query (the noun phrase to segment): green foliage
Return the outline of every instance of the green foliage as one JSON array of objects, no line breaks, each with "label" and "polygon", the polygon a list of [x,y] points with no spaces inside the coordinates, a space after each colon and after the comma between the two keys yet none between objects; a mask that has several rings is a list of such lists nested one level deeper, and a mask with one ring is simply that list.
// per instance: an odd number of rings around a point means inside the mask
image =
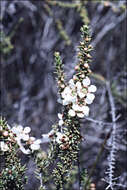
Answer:
[{"label": "green foliage", "polygon": [[64,73],[62,61],[60,56],[59,52],[55,52],[54,56],[55,54],[55,64],[57,77],[56,78],[58,86],[59,92],[60,93],[61,93],[63,89],[64,89],[66,84],[65,83],[65,74]]},{"label": "green foliage", "polygon": [[[83,190],[89,190],[90,188],[91,181],[88,177],[88,174],[86,169],[82,169],[81,176],[81,185],[83,188]],[[87,186],[86,184],[87,182]]]},{"label": "green foliage", "polygon": [[[57,162],[56,166],[53,171],[54,181],[55,179],[56,189],[62,190],[70,177],[70,174],[72,169],[75,164],[77,164],[78,159],[79,145],[81,141],[80,126],[80,122],[78,118],[76,117],[72,118],[68,116],[69,105],[63,107],[63,113],[64,127],[61,128],[64,133],[69,139],[69,141],[64,143],[59,146],[54,145],[54,150],[57,154]],[[89,30],[88,26],[84,25],[81,29],[83,41],[80,44],[79,49],[80,51],[78,55],[79,57],[79,62],[76,68],[76,72],[75,76],[77,81],[80,81],[80,79],[85,77],[85,76],[89,75],[90,71],[88,63],[90,62],[91,58],[90,54],[89,54],[93,47],[89,45],[90,39]],[[64,81],[64,77],[63,76],[64,74],[61,60],[60,56],[58,52],[56,52],[55,55],[55,61],[56,69],[58,80],[58,85],[61,90],[59,91],[62,92],[62,85],[64,85],[63,87],[64,89],[66,84],[67,85]],[[59,127],[55,130],[59,131]]]},{"label": "green foliage", "polygon": [[0,51],[2,54],[6,54],[11,53],[9,52],[13,49],[13,45],[12,45],[10,36],[8,36],[2,31],[0,31]]},{"label": "green foliage", "polygon": [[13,140],[13,136],[9,132],[9,128],[6,121],[4,119],[0,118],[0,143],[3,142],[4,142],[8,145],[9,149],[8,151],[2,152],[0,151],[1,156],[1,160],[3,160],[3,167],[0,174],[0,189],[5,190],[22,190],[24,189],[23,186],[26,182],[26,177],[24,177],[24,172],[25,174],[26,167],[21,165],[20,160],[17,154],[18,154],[17,149],[18,148],[16,143]]},{"label": "green foliage", "polygon": [[60,36],[65,40],[66,45],[68,45],[68,47],[71,43],[71,41],[69,37],[63,27],[62,23],[60,19],[57,19],[56,22],[57,27],[59,31]]}]

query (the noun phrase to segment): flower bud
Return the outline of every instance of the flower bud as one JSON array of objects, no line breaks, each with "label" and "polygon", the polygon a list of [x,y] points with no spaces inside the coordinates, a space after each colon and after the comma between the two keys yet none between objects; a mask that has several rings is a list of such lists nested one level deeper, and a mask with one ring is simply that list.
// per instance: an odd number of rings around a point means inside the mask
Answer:
[{"label": "flower bud", "polygon": [[78,80],[78,78],[75,74],[73,77],[73,80]]},{"label": "flower bud", "polygon": [[87,47],[92,49],[93,47],[94,46],[90,45]]},{"label": "flower bud", "polygon": [[65,85],[63,84],[62,83],[60,87],[62,88],[65,88]]},{"label": "flower bud", "polygon": [[88,71],[90,75],[92,72],[89,68]]},{"label": "flower bud", "polygon": [[89,48],[84,48],[85,51],[89,50],[87,49]]},{"label": "flower bud", "polygon": [[4,131],[3,134],[3,136],[7,137],[8,135],[8,131]]},{"label": "flower bud", "polygon": [[93,57],[89,54],[86,54],[87,58],[91,58]]},{"label": "flower bud", "polygon": [[91,41],[90,40],[90,38],[86,37],[85,40],[87,42]]},{"label": "flower bud", "polygon": [[79,65],[75,66],[75,70],[79,70],[81,68],[78,66]]},{"label": "flower bud", "polygon": [[88,63],[85,63],[84,66],[86,68],[90,67],[89,66]]},{"label": "flower bud", "polygon": [[78,56],[82,56],[83,55],[79,52],[78,51]]},{"label": "flower bud", "polygon": [[83,47],[84,43],[84,42],[80,42],[80,43]]},{"label": "flower bud", "polygon": [[55,52],[55,56],[59,56],[61,54],[59,52]]},{"label": "flower bud", "polygon": [[83,74],[82,73],[81,78],[85,78],[85,75]]}]

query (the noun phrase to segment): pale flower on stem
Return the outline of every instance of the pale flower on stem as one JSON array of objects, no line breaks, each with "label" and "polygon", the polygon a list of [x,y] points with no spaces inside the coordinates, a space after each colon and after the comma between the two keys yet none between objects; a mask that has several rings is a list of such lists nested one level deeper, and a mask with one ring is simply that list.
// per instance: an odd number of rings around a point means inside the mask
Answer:
[{"label": "pale flower on stem", "polygon": [[42,140],[38,139],[34,141],[33,142],[30,146],[31,150],[33,151],[41,149],[40,148],[41,141]]},{"label": "pale flower on stem", "polygon": [[71,89],[75,89],[75,84],[73,79],[70,79],[69,81],[69,85]]},{"label": "pale flower on stem", "polygon": [[1,141],[0,144],[0,150],[4,152],[8,151],[9,149],[8,145],[3,141]]},{"label": "pale flower on stem", "polygon": [[68,113],[70,115],[68,116],[74,117],[76,114],[74,110],[72,109],[70,109]]},{"label": "pale flower on stem", "polygon": [[88,88],[88,92],[96,92],[97,89],[95,85],[90,85]]},{"label": "pale flower on stem", "polygon": [[63,133],[59,132],[57,132],[56,135],[56,141],[58,144],[62,143],[62,139],[64,139],[64,141],[68,141],[69,140],[67,136]]},{"label": "pale flower on stem", "polygon": [[88,93],[86,99],[85,100],[86,104],[91,104],[93,101],[95,97],[95,95],[91,93]]},{"label": "pale flower on stem", "polygon": [[84,78],[82,82],[84,87],[89,86],[91,82],[90,81],[89,77],[85,77],[87,78]]}]

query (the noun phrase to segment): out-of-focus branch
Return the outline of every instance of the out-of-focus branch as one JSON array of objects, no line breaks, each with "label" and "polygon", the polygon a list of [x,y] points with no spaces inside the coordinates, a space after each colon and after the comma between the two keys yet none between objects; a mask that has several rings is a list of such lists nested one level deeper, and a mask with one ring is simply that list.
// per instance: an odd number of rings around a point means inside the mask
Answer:
[{"label": "out-of-focus branch", "polygon": [[113,123],[100,121],[98,120],[93,119],[89,117],[86,117],[85,119],[94,123],[101,125],[113,125]]},{"label": "out-of-focus branch", "polygon": [[98,162],[104,150],[104,148],[106,144],[108,139],[109,139],[111,132],[112,131],[109,131],[106,136],[103,143],[100,148],[100,151],[99,151],[95,161],[92,166],[91,171],[90,169],[90,173],[84,187],[84,190],[86,188],[89,182],[89,181],[91,178],[95,169]]},{"label": "out-of-focus branch", "polygon": [[105,27],[99,32],[97,36],[92,42],[92,46],[95,47],[104,37],[108,32],[112,30],[120,23],[127,17],[127,15],[125,11],[123,14],[116,19],[116,22],[113,22],[107,25],[105,25]]},{"label": "out-of-focus branch", "polygon": [[109,171],[107,172],[109,176],[109,182],[108,182],[109,184],[107,188],[106,189],[106,190],[110,188],[113,190],[114,188],[114,174],[115,162],[116,158],[115,157],[117,148],[115,147],[117,147],[116,142],[116,114],[115,112],[116,110],[113,96],[111,91],[110,82],[107,82],[106,84],[109,98],[109,102],[111,107],[111,113],[113,125],[112,126],[112,134],[111,139],[112,137],[111,141],[112,139],[112,145],[109,158]]}]

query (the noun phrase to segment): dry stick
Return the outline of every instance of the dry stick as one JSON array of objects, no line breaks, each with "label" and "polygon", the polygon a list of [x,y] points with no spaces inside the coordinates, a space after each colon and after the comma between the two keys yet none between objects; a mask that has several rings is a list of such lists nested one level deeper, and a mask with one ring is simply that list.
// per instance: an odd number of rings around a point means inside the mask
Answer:
[{"label": "dry stick", "polygon": [[[99,152],[94,163],[92,167],[89,175],[84,187],[85,189],[86,190],[86,188],[91,177],[100,158],[100,157],[102,154],[104,150],[105,144],[106,146],[107,141],[109,138],[113,130],[113,134],[114,138],[115,138],[114,134],[116,133],[116,122],[117,118],[116,120],[115,110],[115,106],[113,97],[111,91],[109,82],[108,82],[106,83],[109,97],[110,105],[111,105],[112,117],[112,123],[113,127],[112,128],[108,133],[105,138],[103,144],[102,144]],[[115,139],[114,140],[115,143]]]},{"label": "dry stick", "polygon": [[94,118],[86,117],[85,119],[94,123],[102,125],[113,125],[113,123],[100,121],[98,120],[92,119]]},{"label": "dry stick", "polygon": [[100,150],[93,165],[91,169],[90,173],[87,180],[86,181],[84,188],[86,190],[86,188],[93,173],[100,158],[104,150],[105,144],[106,146],[107,141],[109,138],[111,134],[112,130],[110,130],[107,134],[102,145],[101,146]]},{"label": "dry stick", "polygon": [[113,125],[112,128],[112,146],[110,154],[111,161],[110,161],[111,163],[109,165],[109,186],[105,189],[109,189],[109,188],[113,189],[113,163],[115,163],[115,159],[114,155],[115,157],[116,145],[116,118],[115,107],[114,98],[113,98],[110,86],[110,82],[108,82],[106,83],[107,87],[107,88],[109,99],[110,104],[111,108],[111,113]]},{"label": "dry stick", "polygon": [[78,172],[79,184],[79,190],[80,190],[81,186],[81,174],[80,165],[79,156],[79,152],[78,154],[77,164],[78,166]]}]

